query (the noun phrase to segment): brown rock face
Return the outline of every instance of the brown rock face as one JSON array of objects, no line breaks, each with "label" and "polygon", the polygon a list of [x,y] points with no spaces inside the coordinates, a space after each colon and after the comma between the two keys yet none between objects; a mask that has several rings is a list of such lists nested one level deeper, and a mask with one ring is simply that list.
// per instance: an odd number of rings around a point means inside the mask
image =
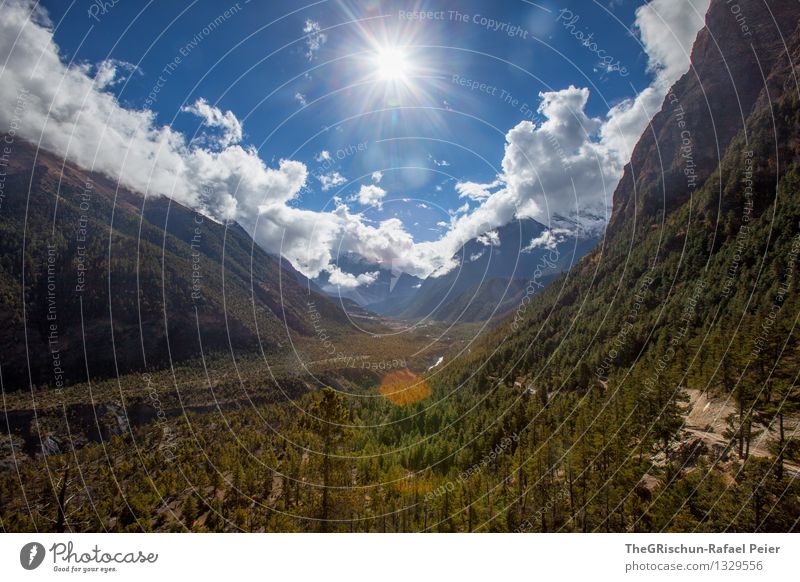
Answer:
[{"label": "brown rock face", "polygon": [[698,35],[691,56],[692,67],[672,88],[658,113],[639,141],[614,196],[614,203],[608,234],[613,234],[625,220],[635,215],[640,219],[654,217],[660,212],[667,214],[688,200],[692,191],[701,185],[718,166],[730,142],[744,127],[745,122],[765,88],[765,82],[773,68],[786,58],[787,46],[800,21],[800,3],[795,0],[766,1],[762,0],[712,0],[706,19],[706,26]]}]

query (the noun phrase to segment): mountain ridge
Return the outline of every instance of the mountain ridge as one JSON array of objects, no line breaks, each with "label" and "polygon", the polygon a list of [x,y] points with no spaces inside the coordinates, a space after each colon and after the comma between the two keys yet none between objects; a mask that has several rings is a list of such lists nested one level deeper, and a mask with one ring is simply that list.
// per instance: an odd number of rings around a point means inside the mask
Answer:
[{"label": "mountain ridge", "polygon": [[17,139],[10,157],[3,210],[0,216],[1,248],[0,283],[5,305],[0,339],[3,378],[7,390],[26,383],[82,382],[90,378],[161,366],[218,350],[281,351],[287,333],[312,337],[315,331],[308,319],[307,304],[311,298],[331,330],[347,326],[347,315],[312,287],[303,285],[301,276],[261,249],[238,224],[222,224],[162,197],[146,197],[118,186],[107,177],[81,169],[48,152]]},{"label": "mountain ridge", "polygon": [[467,241],[453,257],[459,265],[444,275],[424,279],[416,293],[404,300],[371,306],[375,311],[407,320],[422,319],[473,322],[506,315],[524,297],[526,285],[536,277],[539,288],[546,285],[561,272],[570,268],[573,263],[598,243],[596,238],[581,238],[555,229],[551,229],[532,219],[517,220]]},{"label": "mountain ridge", "polygon": [[[625,219],[635,215],[655,215],[659,212],[668,213],[688,200],[691,192],[704,182],[718,166],[727,146],[740,130],[762,93],[762,70],[770,71],[781,57],[785,37],[792,34],[796,27],[796,3],[784,0],[774,3],[768,11],[756,0],[737,3],[746,16],[751,35],[745,38],[735,16],[724,2],[712,2],[706,16],[706,25],[698,34],[691,52],[691,67],[670,89],[662,105],[635,146],[630,161],[625,167],[621,181],[614,193],[612,211],[606,234],[613,235]],[[670,160],[670,165],[660,164],[660,159]],[[736,103],[736,114],[731,114],[731,106]],[[724,53],[720,48],[720,43],[725,45]]]}]

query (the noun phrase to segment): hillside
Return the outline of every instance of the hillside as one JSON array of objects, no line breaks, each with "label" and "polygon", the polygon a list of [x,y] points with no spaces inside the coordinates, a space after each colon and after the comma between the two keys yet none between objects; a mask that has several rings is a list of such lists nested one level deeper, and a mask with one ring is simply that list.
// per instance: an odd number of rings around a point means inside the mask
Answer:
[{"label": "hillside", "polygon": [[[747,333],[756,334],[774,306],[776,294],[783,288],[778,307],[788,316],[796,305],[795,276],[800,199],[797,192],[798,168],[798,94],[794,66],[800,50],[800,34],[797,29],[800,7],[792,2],[777,3],[784,30],[778,33],[761,13],[762,33],[758,53],[742,54],[721,2],[714,2],[707,18],[709,28],[700,32],[693,51],[695,66],[676,85],[637,146],[614,197],[614,210],[605,243],[580,260],[571,275],[559,278],[524,315],[525,330],[514,331],[510,323],[482,343],[494,347],[503,338],[503,354],[477,353],[462,363],[467,367],[486,356],[486,367],[512,372],[536,370],[536,376],[555,374],[568,385],[589,385],[598,367],[624,376],[629,367],[670,345],[666,340],[687,327],[679,348],[688,352],[692,349],[719,349],[719,340],[748,352]],[[696,148],[706,158],[695,158],[697,188],[685,176],[679,135],[685,130],[705,141],[711,124],[717,127],[717,148]],[[736,125],[741,113],[731,109],[730,102],[716,97],[735,86],[746,122],[736,131],[720,129]],[[625,346],[610,365],[603,367],[604,357],[622,330]],[[742,57],[730,74],[718,65],[729,50]],[[785,341],[792,322],[776,317],[775,325],[789,326],[770,335]],[[695,111],[694,117],[675,110],[673,98],[688,112]],[[708,158],[709,149],[720,149],[721,159]],[[692,317],[681,326],[681,316],[688,309]],[[712,330],[719,334],[714,343],[706,337]],[[692,363],[675,357],[676,366]],[[783,49],[780,33],[786,38],[788,52]],[[657,152],[651,136],[659,135]],[[762,77],[757,70],[771,64]]]},{"label": "hillside", "polygon": [[[519,298],[505,319],[484,335],[466,337],[469,329],[423,323],[417,336],[388,343],[342,334],[334,343],[349,354],[371,347],[378,360],[355,366],[332,357],[300,369],[289,355],[273,367],[260,358],[212,364],[212,377],[194,362],[149,377],[160,403],[146,402],[139,374],[59,392],[46,389],[10,396],[7,406],[17,430],[0,441],[8,470],[0,474],[0,518],[6,531],[35,531],[640,532],[793,532],[800,526],[800,392],[799,388],[800,242],[800,2],[738,0],[753,35],[745,37],[726,0],[714,0],[694,45],[691,69],[675,84],[638,143],[614,196],[613,214],[603,242],[531,295],[508,269],[507,248],[521,249],[536,232],[502,233],[499,246],[464,247],[470,255],[501,249],[498,271],[481,257],[463,266],[471,280],[450,284],[460,292],[449,301],[462,319],[474,302],[457,298],[486,293],[499,302],[508,289]],[[357,317],[408,336],[405,325],[352,309]],[[96,421],[97,406],[84,403],[90,388],[103,395],[102,423]],[[288,298],[289,311],[299,313],[291,334],[302,335],[301,301]],[[1,277],[2,292],[13,300],[17,277]],[[62,411],[80,430],[77,440],[60,424]],[[39,422],[37,402],[44,403],[49,413]],[[37,231],[46,235],[46,206]],[[113,407],[118,393],[126,412]],[[41,262],[46,237],[37,246]],[[114,423],[133,417],[121,430]]]},{"label": "hillside", "polygon": [[259,248],[239,225],[222,225],[163,197],[145,196],[120,188],[108,178],[79,169],[49,153],[17,140],[11,155],[0,222],[0,286],[5,304],[0,329],[0,350],[4,389],[14,390],[30,383],[60,387],[85,381],[89,377],[105,377],[148,368],[155,369],[217,351],[234,351],[276,353],[288,346],[289,336],[310,337],[315,334],[307,303],[313,301],[328,330],[345,330],[348,319],[340,309],[303,282],[302,276]]},{"label": "hillside", "polygon": [[[443,372],[440,384],[467,386],[475,394],[485,394],[489,409],[515,432],[528,426],[534,409],[536,424],[554,428],[541,430],[535,456],[543,465],[527,474],[526,481],[555,495],[562,486],[582,488],[577,499],[561,500],[535,528],[622,530],[784,530],[798,527],[800,496],[786,475],[797,468],[797,435],[786,427],[796,426],[800,401],[797,385],[800,351],[795,322],[800,309],[797,278],[800,253],[800,102],[796,72],[800,56],[800,4],[777,2],[772,9],[780,30],[757,2],[742,3],[758,33],[752,47],[740,34],[724,2],[713,3],[692,51],[693,67],[674,87],[638,144],[614,197],[614,210],[604,245],[584,257],[568,276],[562,276],[504,327],[485,337],[477,348]],[[699,431],[689,416],[700,391],[727,415]]]}]

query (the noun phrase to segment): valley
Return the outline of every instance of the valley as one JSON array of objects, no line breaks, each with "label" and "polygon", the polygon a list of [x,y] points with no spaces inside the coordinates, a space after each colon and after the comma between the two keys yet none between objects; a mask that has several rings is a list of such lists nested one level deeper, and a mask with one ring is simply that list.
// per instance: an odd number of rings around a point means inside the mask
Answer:
[{"label": "valley", "polygon": [[[294,234],[269,222],[291,213],[284,199],[258,202],[254,222],[221,219],[204,200],[197,208],[159,192],[142,192],[18,137],[6,171],[0,220],[0,526],[7,532],[794,532],[800,527],[800,292],[800,4],[782,0],[761,11],[757,0],[741,0],[749,15],[747,39],[725,0],[712,0],[692,47],[690,67],[674,81],[624,164],[603,231],[583,229],[556,212],[547,226],[523,213],[447,249],[452,270],[400,269],[381,258],[406,244],[420,264],[440,250],[440,238],[411,246],[394,217],[372,226],[366,209],[352,214],[343,203],[364,198],[376,213],[386,196],[382,171],[363,175],[371,182],[350,199],[331,193],[336,209],[313,225],[334,241],[334,220],[348,221],[340,238],[353,246],[335,256],[267,252],[268,243]],[[514,190],[499,180],[473,189],[464,211],[448,213],[452,231],[471,222],[467,214]],[[306,170],[283,159],[257,186],[270,194],[293,181],[305,196]],[[503,172],[509,172],[519,134],[535,145],[536,125],[523,126],[506,135]],[[229,141],[241,138],[241,129],[218,110],[210,119]],[[344,177],[311,175],[325,192],[343,184]],[[203,179],[222,173],[224,147],[217,143],[215,166]],[[406,73],[381,66],[383,81],[403,79]],[[543,187],[535,171],[514,185]],[[573,109],[542,94],[543,107]],[[313,210],[303,209],[294,227],[312,221]],[[449,163],[429,156],[438,173]],[[589,95],[570,85],[571,99]],[[331,164],[329,151],[315,157]]]}]

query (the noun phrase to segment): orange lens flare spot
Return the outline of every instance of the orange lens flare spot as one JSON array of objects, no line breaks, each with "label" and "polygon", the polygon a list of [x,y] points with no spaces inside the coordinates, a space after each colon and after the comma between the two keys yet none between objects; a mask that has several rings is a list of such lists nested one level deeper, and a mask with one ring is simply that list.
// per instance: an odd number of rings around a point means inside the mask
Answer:
[{"label": "orange lens flare spot", "polygon": [[427,398],[432,394],[432,390],[424,378],[408,369],[402,369],[386,375],[383,379],[378,391],[391,402],[398,406],[403,406],[421,401]]}]

